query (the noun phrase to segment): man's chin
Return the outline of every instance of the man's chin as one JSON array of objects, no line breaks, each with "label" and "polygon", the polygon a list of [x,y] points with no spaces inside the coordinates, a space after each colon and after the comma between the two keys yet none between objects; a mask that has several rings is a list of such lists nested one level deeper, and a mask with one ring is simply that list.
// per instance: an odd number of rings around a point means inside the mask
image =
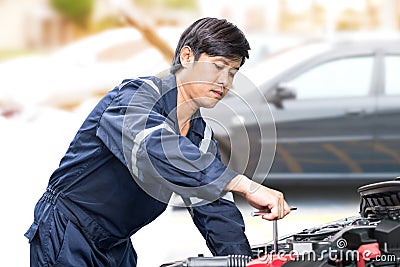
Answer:
[{"label": "man's chin", "polygon": [[204,108],[211,109],[209,108],[214,108],[219,101],[217,100],[209,100],[211,101],[207,101],[207,103],[203,103],[202,107]]}]

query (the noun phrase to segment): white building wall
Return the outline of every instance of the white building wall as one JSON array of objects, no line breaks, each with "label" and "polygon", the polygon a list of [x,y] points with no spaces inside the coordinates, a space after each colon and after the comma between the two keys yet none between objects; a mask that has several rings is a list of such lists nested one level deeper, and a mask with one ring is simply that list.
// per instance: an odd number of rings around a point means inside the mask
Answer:
[{"label": "white building wall", "polygon": [[31,11],[37,7],[39,0],[0,0],[0,49],[19,49],[24,48],[25,44],[24,45],[25,32],[28,31],[25,24],[25,19]]}]

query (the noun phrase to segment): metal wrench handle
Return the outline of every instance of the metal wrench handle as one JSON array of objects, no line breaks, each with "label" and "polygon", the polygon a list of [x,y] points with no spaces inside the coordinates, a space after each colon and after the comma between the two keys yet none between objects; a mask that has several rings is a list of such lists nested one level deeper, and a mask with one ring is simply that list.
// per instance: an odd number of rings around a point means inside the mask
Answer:
[{"label": "metal wrench handle", "polygon": [[278,224],[276,219],[274,220],[273,221],[273,245],[274,253],[277,254],[279,249],[278,248],[278,227],[277,223]]}]

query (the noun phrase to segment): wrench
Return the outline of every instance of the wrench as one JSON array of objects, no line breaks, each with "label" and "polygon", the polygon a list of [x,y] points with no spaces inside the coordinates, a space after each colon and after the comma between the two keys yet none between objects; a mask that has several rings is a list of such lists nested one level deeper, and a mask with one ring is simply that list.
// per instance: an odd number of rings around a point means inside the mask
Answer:
[{"label": "wrench", "polygon": [[[275,253],[278,253],[279,250],[278,245],[278,239],[279,241],[278,234],[278,226],[276,218],[274,221],[273,219],[273,248]],[[270,210],[265,210],[261,211],[256,211],[251,213],[251,216],[260,216],[267,213],[270,213]],[[295,207],[291,207],[290,210],[297,210],[297,208]]]}]

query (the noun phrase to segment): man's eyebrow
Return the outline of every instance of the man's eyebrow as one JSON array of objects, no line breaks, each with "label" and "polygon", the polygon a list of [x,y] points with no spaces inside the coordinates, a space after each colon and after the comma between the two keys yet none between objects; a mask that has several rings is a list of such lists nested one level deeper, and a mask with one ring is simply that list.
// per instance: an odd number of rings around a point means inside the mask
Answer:
[{"label": "man's eyebrow", "polygon": [[[220,59],[217,59],[217,61],[221,61],[222,62],[227,66],[229,66],[229,62],[222,58],[218,58]],[[232,67],[229,69],[234,69],[238,71],[239,71],[239,67]]]}]

